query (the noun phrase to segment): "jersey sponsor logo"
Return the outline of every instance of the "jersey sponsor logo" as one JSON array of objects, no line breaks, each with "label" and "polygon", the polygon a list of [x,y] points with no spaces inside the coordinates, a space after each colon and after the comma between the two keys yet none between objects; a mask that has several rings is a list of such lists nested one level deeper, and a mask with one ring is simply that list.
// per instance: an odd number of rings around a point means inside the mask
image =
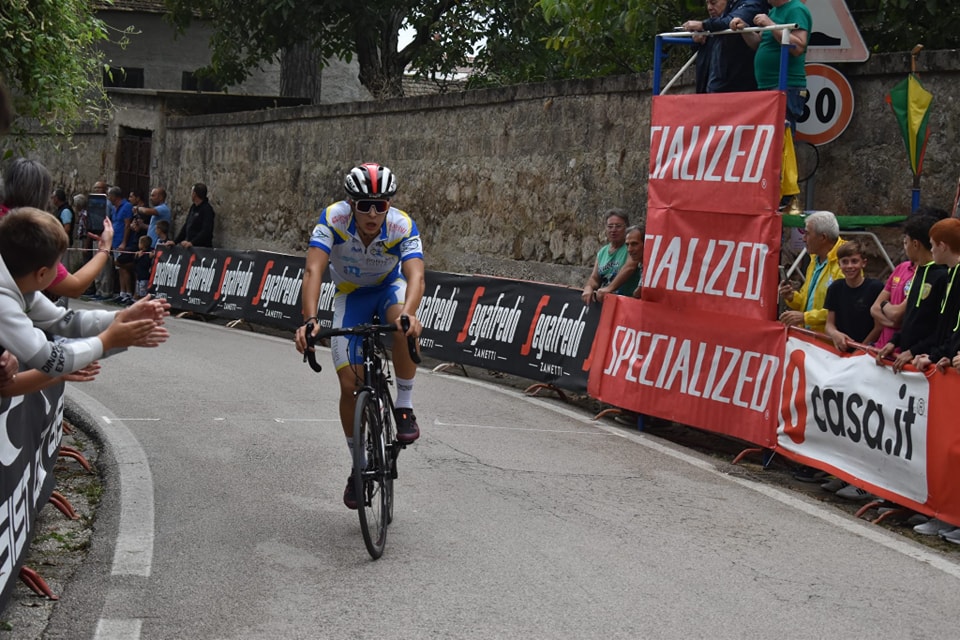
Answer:
[{"label": "jersey sponsor logo", "polygon": [[654,154],[649,179],[699,182],[752,183],[761,183],[767,159],[773,152],[776,129],[773,125],[743,125],[714,125],[704,128],[698,125],[688,127],[684,126],[655,125],[651,127],[651,150]]},{"label": "jersey sponsor logo", "polygon": [[387,222],[387,230],[388,236],[405,236],[410,230],[410,225],[403,221],[401,222]]},{"label": "jersey sponsor logo", "polygon": [[339,228],[344,228],[348,227],[353,215],[349,207],[347,207],[342,210],[338,209],[333,211],[329,208],[327,209],[329,224],[332,226]]},{"label": "jersey sponsor logo", "polygon": [[314,228],[312,235],[313,240],[318,241],[325,246],[329,246],[333,240],[333,235],[331,230],[328,226],[321,224],[317,224]]},{"label": "jersey sponsor logo", "polygon": [[401,243],[401,255],[405,255],[418,253],[422,253],[422,244],[419,236],[410,238]]},{"label": "jersey sponsor logo", "polygon": [[780,362],[779,357],[765,353],[645,331],[619,325],[613,331],[610,349],[610,358],[603,371],[604,375],[621,376],[628,382],[682,394],[748,409],[762,414],[767,411]]},{"label": "jersey sponsor logo", "polygon": [[671,291],[759,301],[763,290],[764,264],[770,249],[766,244],[726,240],[708,239],[704,246],[700,238],[666,237],[648,234],[645,239],[649,257],[644,272],[644,287],[654,288],[661,287]]}]

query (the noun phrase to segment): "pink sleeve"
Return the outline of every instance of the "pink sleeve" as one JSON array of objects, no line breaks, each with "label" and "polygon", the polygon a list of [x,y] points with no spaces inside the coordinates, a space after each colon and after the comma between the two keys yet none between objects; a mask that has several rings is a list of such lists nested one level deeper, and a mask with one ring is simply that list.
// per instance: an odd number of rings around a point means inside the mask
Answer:
[{"label": "pink sleeve", "polygon": [[63,281],[70,273],[62,263],[57,263],[57,274],[50,286],[53,286]]}]

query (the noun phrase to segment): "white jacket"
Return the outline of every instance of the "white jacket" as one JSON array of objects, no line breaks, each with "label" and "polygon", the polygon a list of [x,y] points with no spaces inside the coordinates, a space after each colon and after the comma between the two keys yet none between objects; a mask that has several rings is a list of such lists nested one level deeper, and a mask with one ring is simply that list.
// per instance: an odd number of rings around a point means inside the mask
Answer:
[{"label": "white jacket", "polygon": [[[37,369],[52,377],[63,375],[81,369],[104,355],[102,341],[97,337],[113,320],[117,311],[90,310],[82,311],[69,310],[56,305],[40,292],[23,295],[4,263],[0,258],[0,346],[14,354],[25,369]],[[78,339],[53,341],[47,334]]]}]

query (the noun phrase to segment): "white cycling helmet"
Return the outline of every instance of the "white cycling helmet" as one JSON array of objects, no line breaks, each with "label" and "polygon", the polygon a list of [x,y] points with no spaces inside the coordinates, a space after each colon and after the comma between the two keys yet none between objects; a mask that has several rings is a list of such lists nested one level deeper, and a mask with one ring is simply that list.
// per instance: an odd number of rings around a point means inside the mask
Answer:
[{"label": "white cycling helmet", "polygon": [[367,199],[389,199],[397,192],[397,181],[391,170],[377,163],[364,163],[354,168],[345,176],[344,185],[346,193],[352,200]]}]

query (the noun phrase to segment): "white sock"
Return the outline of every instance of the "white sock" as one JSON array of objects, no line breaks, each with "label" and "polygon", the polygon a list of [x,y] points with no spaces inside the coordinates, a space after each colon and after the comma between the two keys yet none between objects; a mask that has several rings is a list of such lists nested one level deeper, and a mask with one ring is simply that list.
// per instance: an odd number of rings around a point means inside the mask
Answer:
[{"label": "white sock", "polygon": [[399,408],[404,408],[413,409],[413,399],[412,401],[414,383],[414,379],[404,379],[396,377],[396,382],[397,394],[395,402],[395,406]]},{"label": "white sock", "polygon": [[[354,452],[355,446],[353,437],[347,437],[346,440],[351,456],[351,465],[354,458]],[[363,467],[366,467],[365,450],[362,453],[362,458],[361,462]]]}]

